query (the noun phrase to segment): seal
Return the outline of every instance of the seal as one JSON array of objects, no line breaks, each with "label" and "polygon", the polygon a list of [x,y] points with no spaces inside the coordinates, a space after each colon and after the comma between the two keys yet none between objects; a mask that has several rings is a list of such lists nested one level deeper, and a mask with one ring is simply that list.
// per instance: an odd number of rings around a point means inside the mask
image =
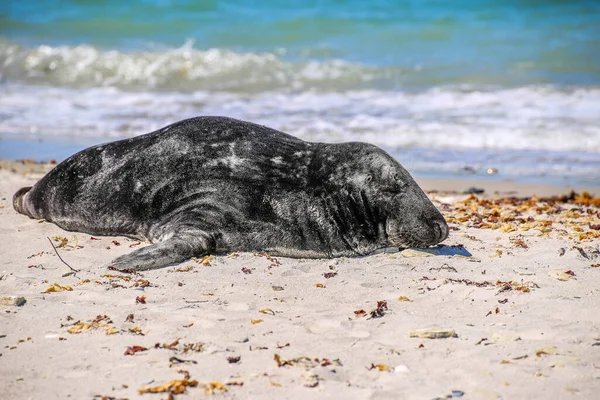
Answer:
[{"label": "seal", "polygon": [[352,142],[332,144],[309,142],[264,126],[224,117],[198,117],[181,121],[151,133],[88,148],[72,156],[58,165],[32,187],[20,189],[12,198],[15,210],[30,217],[50,221],[66,230],[84,232],[95,235],[123,235],[153,243],[110,261],[109,266],[142,270],[158,268],[208,254],[233,251],[265,251],[275,255],[299,258],[324,258],[365,255],[386,247],[411,247],[433,245],[446,239],[449,230],[444,218],[404,168],[386,152],[371,144]]}]

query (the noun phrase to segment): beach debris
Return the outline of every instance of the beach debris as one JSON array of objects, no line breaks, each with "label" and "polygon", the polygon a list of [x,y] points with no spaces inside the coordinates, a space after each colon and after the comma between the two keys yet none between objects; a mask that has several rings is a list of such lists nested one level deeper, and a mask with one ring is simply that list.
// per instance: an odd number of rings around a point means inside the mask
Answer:
[{"label": "beach debris", "polygon": [[589,257],[583,248],[582,248],[578,246],[573,246],[572,249],[574,249],[578,251],[581,256],[585,259],[589,259]]},{"label": "beach debris", "polygon": [[41,251],[41,252],[33,254],[25,258],[29,259],[40,256],[45,255],[51,255],[51,253],[45,251]]},{"label": "beach debris", "polygon": [[178,351],[177,347],[175,346],[178,346],[180,340],[179,338],[174,341],[168,344],[164,343],[163,344],[157,343],[155,343],[154,348],[156,349],[160,348],[162,349],[166,349],[174,351]]},{"label": "beach debris", "polygon": [[318,375],[313,373],[309,374],[302,374],[305,380],[303,386],[311,388],[317,387],[319,385],[319,381],[320,379]]},{"label": "beach debris", "polygon": [[58,246],[54,246],[57,248],[61,248],[66,246],[68,242],[68,239],[62,236],[53,236],[52,239],[60,244],[56,245]]},{"label": "beach debris", "polygon": [[270,308],[265,308],[258,311],[261,313],[266,314],[275,315],[275,312]]},{"label": "beach debris", "polygon": [[165,349],[181,353],[186,354],[190,352],[204,352],[205,350],[206,343],[202,342],[181,343],[179,338],[174,341],[170,343],[155,343],[154,348],[157,349]]},{"label": "beach debris", "polygon": [[139,275],[141,276],[138,271],[132,268],[129,268],[119,269],[113,266],[109,266],[107,269],[113,271],[115,271],[127,274]]},{"label": "beach debris", "polygon": [[442,266],[438,267],[433,267],[429,269],[429,272],[438,271],[438,272],[443,270],[456,273],[458,272],[455,268],[445,263]]},{"label": "beach debris", "polygon": [[183,350],[182,348],[183,353],[194,352],[204,352],[205,350],[206,343],[202,342],[194,342],[192,343],[184,343],[183,346]]},{"label": "beach debris", "polygon": [[495,312],[489,311],[486,315],[486,317],[493,314],[499,314],[500,312],[500,310],[497,306],[494,311]]},{"label": "beach debris", "polygon": [[140,295],[142,296],[137,296],[135,300],[136,304],[146,304],[146,296],[144,295]]},{"label": "beach debris", "polygon": [[494,283],[489,281],[478,282],[467,279],[462,279],[446,278],[444,282],[455,283],[462,283],[468,286],[485,287],[499,287],[500,289],[496,294],[511,290],[520,291],[524,293],[530,292],[531,289],[540,287],[533,281],[520,282],[512,281],[502,281],[498,280]]},{"label": "beach debris", "polygon": [[66,237],[62,236],[53,236],[52,239],[53,240],[58,243],[55,247],[55,249],[62,248],[63,248],[68,251],[70,251],[80,249],[84,247],[79,245],[78,244],[78,238],[76,235],[72,235],[72,239],[74,243],[75,244],[70,244],[68,239]]},{"label": "beach debris", "polygon": [[44,291],[41,293],[53,293],[67,291],[71,291],[73,290],[71,286],[67,285],[59,285],[58,283],[54,283]]},{"label": "beach debris", "polygon": [[455,331],[451,329],[435,328],[424,328],[422,329],[412,330],[408,332],[409,337],[414,338],[439,339],[444,338],[454,338],[458,337]]},{"label": "beach debris", "polygon": [[375,309],[370,311],[370,318],[368,319],[383,317],[386,311],[388,311],[387,301],[383,300],[381,301],[377,301],[377,305]]},{"label": "beach debris", "polygon": [[216,381],[212,381],[204,384],[203,385],[205,395],[213,395],[218,392],[225,392],[229,390],[225,387],[225,385],[220,382]]},{"label": "beach debris", "polygon": [[185,266],[177,267],[177,268],[166,271],[170,273],[177,272],[188,272],[194,269],[194,266],[192,265],[187,265]]},{"label": "beach debris", "polygon": [[275,257],[272,256],[265,252],[261,252],[263,253],[258,254],[258,256],[265,257],[270,263],[268,267],[268,269],[278,266],[281,264],[279,260]]},{"label": "beach debris", "polygon": [[273,291],[282,291],[285,289],[281,286],[273,285],[272,288]]},{"label": "beach debris", "polygon": [[228,362],[228,363],[232,364],[236,364],[240,362],[241,358],[241,356],[229,356],[227,357],[226,358]]},{"label": "beach debris", "polygon": [[211,266],[211,261],[215,260],[217,258],[213,255],[207,255],[205,256],[204,256],[200,259],[193,257],[190,259],[192,260],[199,264],[206,266]]},{"label": "beach debris", "polygon": [[399,296],[398,299],[399,302],[412,302],[412,300],[411,300],[406,296]]},{"label": "beach debris", "polygon": [[524,249],[528,249],[528,245],[526,244],[522,235],[517,235],[519,236],[509,238],[509,241],[516,247],[520,247]]},{"label": "beach debris", "polygon": [[537,357],[540,357],[544,355],[552,355],[557,354],[557,348],[553,346],[544,346],[544,347],[537,349],[535,353]]},{"label": "beach debris", "polygon": [[[57,249],[57,248],[49,237],[47,237],[48,240],[54,250],[60,261],[64,264],[74,273],[80,272],[77,270],[72,267],[67,263],[66,263],[60,255]],[[75,236],[74,236],[75,238],[77,237]]]},{"label": "beach debris", "polygon": [[319,288],[323,288],[327,287],[325,285],[321,283],[317,283],[316,285],[315,283],[315,287]]},{"label": "beach debris", "polygon": [[99,315],[90,322],[84,322],[76,321],[67,331],[68,333],[73,334],[79,334],[84,330],[93,329],[91,330],[103,329],[107,335],[115,334],[121,332],[113,326],[113,321],[106,315]]},{"label": "beach debris", "polygon": [[330,360],[326,358],[312,358],[305,356],[298,357],[290,359],[284,359],[278,353],[274,354],[274,359],[277,364],[278,368],[285,367],[303,367],[307,369],[311,369],[319,366],[324,367],[333,365],[334,366],[344,366],[339,359]]},{"label": "beach debris", "polygon": [[323,275],[325,279],[329,279],[334,277],[337,276],[338,272],[336,271],[334,272],[328,272],[323,274]]},{"label": "beach debris", "polygon": [[246,267],[242,267],[241,270],[244,274],[251,274],[252,272],[252,270],[251,269]]},{"label": "beach debris", "polygon": [[389,365],[383,364],[377,364],[371,363],[371,364],[367,369],[367,370],[371,370],[376,369],[381,372],[389,372],[391,371],[391,367]]},{"label": "beach debris", "polygon": [[591,229],[590,226],[600,225],[600,213],[598,209],[600,202],[600,197],[594,198],[587,194],[578,195],[574,192],[565,196],[557,196],[546,198],[538,198],[534,196],[527,198],[508,197],[499,199],[479,199],[475,195],[471,195],[466,199],[447,204],[441,210],[449,224],[458,224],[468,227],[484,229],[496,229],[505,232],[520,231],[524,232],[534,230],[543,236],[552,233],[572,240],[576,242],[591,241],[600,239],[600,231]]},{"label": "beach debris", "polygon": [[462,192],[465,194],[482,194],[486,191],[482,188],[472,187],[469,187]]},{"label": "beach debris", "polygon": [[139,352],[146,351],[148,350],[148,348],[141,346],[133,345],[135,346],[128,346],[125,351],[124,354],[125,355],[134,355]]},{"label": "beach debris", "polygon": [[21,296],[14,296],[10,295],[12,296],[4,296],[0,297],[0,305],[9,306],[15,306],[19,307],[25,305],[26,301],[25,297]]},{"label": "beach debris", "polygon": [[354,310],[355,318],[359,318],[364,317],[368,315],[370,316],[368,319],[380,318],[384,316],[386,311],[388,310],[387,301],[383,300],[381,301],[377,301],[377,305],[375,309],[371,310],[368,314],[364,309]]},{"label": "beach debris", "polygon": [[559,257],[565,256],[564,255],[566,252],[565,248],[560,248],[558,252]]},{"label": "beach debris", "polygon": [[125,322],[129,322],[134,323],[134,314],[128,314],[125,320]]},{"label": "beach debris", "polygon": [[157,386],[144,386],[137,391],[141,395],[147,393],[169,393],[170,395],[179,394],[185,393],[188,387],[198,387],[198,380],[189,380],[189,378],[185,378],[178,380],[173,380],[167,383]]},{"label": "beach debris", "polygon": [[178,357],[173,356],[169,358],[169,367],[171,367],[175,365],[184,364],[197,364],[197,361],[193,360],[186,360],[178,358]]},{"label": "beach debris", "polygon": [[[96,280],[96,283],[105,285],[109,285],[113,288],[142,288],[155,286],[147,280],[140,277],[140,278],[134,280],[132,276],[106,273],[100,275],[101,280]],[[125,287],[124,283],[128,283],[130,285]]]},{"label": "beach debris", "polygon": [[264,322],[264,320],[262,319],[252,319],[251,322],[251,324],[256,325],[254,324],[258,324]]},{"label": "beach debris", "polygon": [[128,332],[133,334],[136,335],[145,336],[145,334],[143,333],[141,328],[137,326],[128,329]]},{"label": "beach debris", "polygon": [[567,281],[575,277],[571,270],[564,272],[566,271],[557,270],[553,270],[549,272],[548,271],[548,275],[553,278],[557,279],[561,281]]}]

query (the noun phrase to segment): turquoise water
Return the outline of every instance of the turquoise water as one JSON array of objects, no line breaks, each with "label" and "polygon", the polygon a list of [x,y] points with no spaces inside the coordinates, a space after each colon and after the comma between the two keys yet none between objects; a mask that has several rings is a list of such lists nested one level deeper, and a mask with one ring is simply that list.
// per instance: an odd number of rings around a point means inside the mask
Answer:
[{"label": "turquoise water", "polygon": [[[247,1],[73,0],[69,1],[6,1],[0,4],[0,157],[48,158],[54,142],[61,149],[66,144],[95,143],[144,133],[183,118],[207,114],[227,115],[266,124],[309,140],[335,141],[354,140],[370,141],[387,149],[417,175],[461,176],[467,167],[484,177],[486,168],[498,168],[501,177],[532,181],[600,185],[600,1],[489,0],[473,1]],[[42,146],[26,146],[34,141],[51,144]],[[64,158],[64,149],[53,157]]]}]

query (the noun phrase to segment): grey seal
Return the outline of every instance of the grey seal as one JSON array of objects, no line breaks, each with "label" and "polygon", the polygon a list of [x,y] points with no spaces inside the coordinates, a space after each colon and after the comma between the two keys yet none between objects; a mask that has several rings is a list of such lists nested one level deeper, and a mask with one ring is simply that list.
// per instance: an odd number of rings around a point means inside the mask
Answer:
[{"label": "grey seal", "polygon": [[120,235],[148,241],[152,244],[115,259],[109,265],[119,268],[152,269],[213,253],[236,251],[265,251],[275,255],[299,258],[324,258],[365,255],[386,247],[411,247],[433,245],[446,239],[449,229],[442,215],[401,164],[380,148],[367,143],[351,142],[333,144],[309,142],[264,126],[225,117],[197,117],[178,122],[151,133],[87,148],[60,163],[32,187],[20,189],[12,198],[15,210],[30,217],[50,221],[66,230],[84,232],[95,235]]}]

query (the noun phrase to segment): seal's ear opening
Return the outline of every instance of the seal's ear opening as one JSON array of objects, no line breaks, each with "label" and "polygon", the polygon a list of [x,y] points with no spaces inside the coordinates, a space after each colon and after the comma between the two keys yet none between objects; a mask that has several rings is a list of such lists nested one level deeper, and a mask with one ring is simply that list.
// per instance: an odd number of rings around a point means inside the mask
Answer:
[{"label": "seal's ear opening", "polygon": [[13,197],[13,206],[16,211],[22,214],[26,215],[31,216],[26,210],[24,207],[24,197],[26,193],[30,191],[32,187],[23,187],[16,192]]}]

